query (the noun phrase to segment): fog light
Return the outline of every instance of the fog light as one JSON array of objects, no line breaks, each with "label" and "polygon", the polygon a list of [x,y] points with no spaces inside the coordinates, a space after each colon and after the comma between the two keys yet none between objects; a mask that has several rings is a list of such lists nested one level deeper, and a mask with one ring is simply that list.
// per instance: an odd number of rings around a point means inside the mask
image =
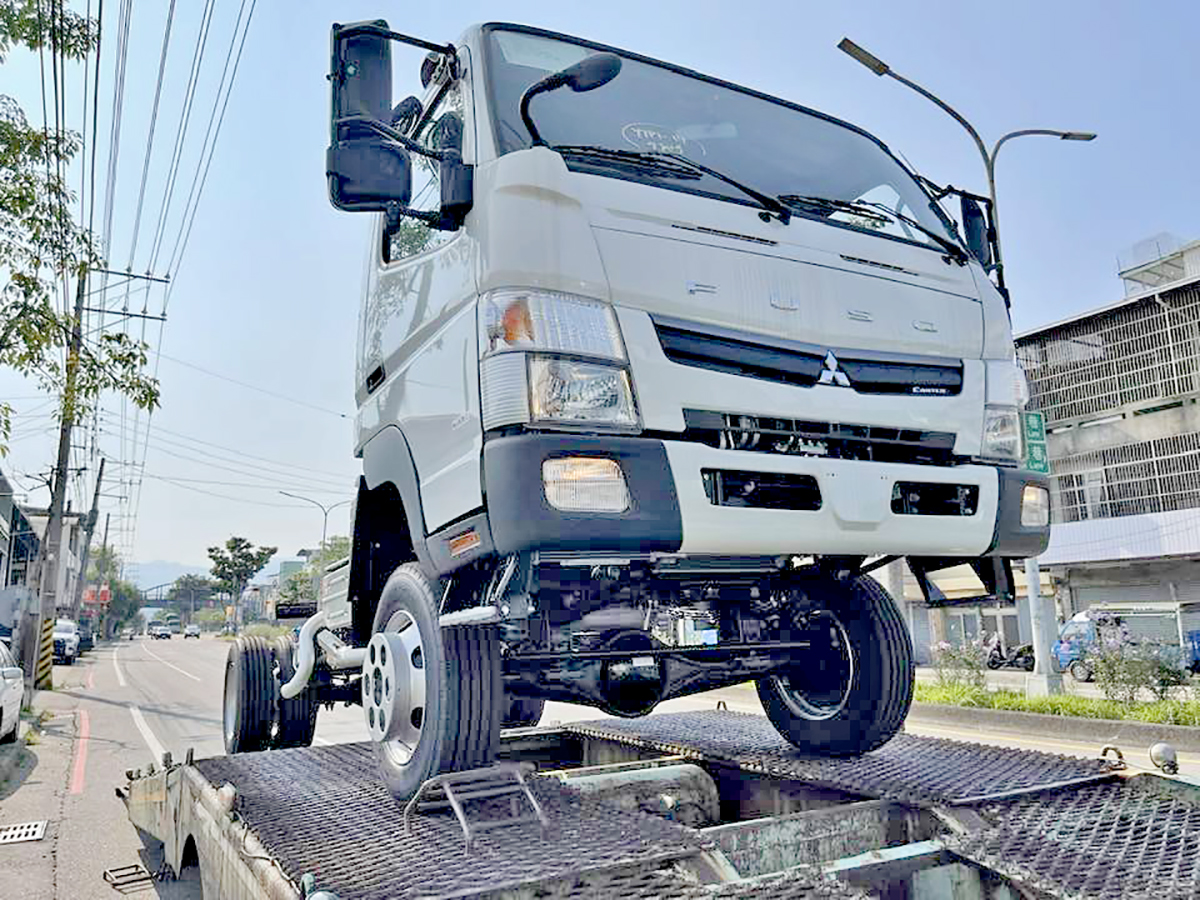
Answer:
[{"label": "fog light", "polygon": [[1049,492],[1046,488],[1036,485],[1026,485],[1022,491],[1021,514],[1021,527],[1044,527],[1048,525],[1050,520],[1050,505]]},{"label": "fog light", "polygon": [[546,499],[553,508],[568,511],[624,512],[629,508],[630,498],[622,470],[617,462],[607,459],[571,457],[543,461],[542,471]]}]

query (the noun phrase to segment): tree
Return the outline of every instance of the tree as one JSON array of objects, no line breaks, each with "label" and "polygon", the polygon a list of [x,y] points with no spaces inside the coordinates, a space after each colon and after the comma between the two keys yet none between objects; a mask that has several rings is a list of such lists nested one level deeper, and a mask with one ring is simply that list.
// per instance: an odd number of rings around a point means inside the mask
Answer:
[{"label": "tree", "polygon": [[305,568],[289,575],[280,589],[279,595],[282,602],[288,605],[301,605],[313,602],[315,598],[313,578],[309,569]]},{"label": "tree", "polygon": [[[0,94],[0,275],[6,280],[0,287],[0,363],[37,380],[45,390],[58,396],[63,419],[74,422],[87,413],[103,390],[119,391],[144,410],[152,410],[159,403],[158,381],[145,373],[148,346],[121,333],[102,334],[90,343],[81,342],[78,316],[58,307],[57,300],[73,278],[78,299],[89,271],[102,265],[101,255],[89,231],[75,224],[69,211],[76,198],[66,183],[69,165],[82,146],[77,132],[31,126],[19,104],[11,96]],[[99,23],[66,9],[63,0],[0,0],[0,65],[14,46],[61,55],[65,60],[86,61],[98,38]],[[6,452],[12,409],[0,400],[0,456]]]},{"label": "tree", "polygon": [[218,591],[218,584],[207,576],[190,574],[186,574],[176,579],[170,588],[167,597],[169,602],[179,605],[185,609],[190,609],[193,603],[200,604],[213,596]]},{"label": "tree", "polygon": [[114,581],[118,578],[121,567],[121,560],[114,547],[103,545],[100,548],[91,552],[88,568],[88,581],[97,584]]},{"label": "tree", "polygon": [[278,547],[262,547],[256,548],[245,538],[234,536],[226,541],[224,547],[209,547],[207,552],[213,564],[211,570],[221,589],[231,593],[235,606],[239,603],[241,595],[250,579],[258,573],[277,552]]},{"label": "tree", "polygon": [[340,535],[328,537],[322,547],[310,558],[309,563],[315,570],[318,575],[323,574],[325,567],[349,555],[351,544],[349,537]]}]

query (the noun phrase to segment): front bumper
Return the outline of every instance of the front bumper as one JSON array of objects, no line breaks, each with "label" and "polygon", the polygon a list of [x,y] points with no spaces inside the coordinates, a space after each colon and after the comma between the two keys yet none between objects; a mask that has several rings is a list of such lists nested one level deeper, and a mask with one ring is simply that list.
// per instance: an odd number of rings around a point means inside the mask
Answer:
[{"label": "front bumper", "polygon": [[[879,554],[932,557],[1027,556],[1040,554],[1048,542],[1049,527],[1028,528],[1021,526],[1021,495],[1026,484],[1046,485],[1048,479],[1035,473],[983,465],[942,467],[750,453],[712,448],[698,443],[625,437],[600,437],[542,433],[490,439],[485,445],[483,459],[489,530],[496,550],[503,554],[536,549],[563,552],[638,553],[656,552],[722,556],[799,554],[875,555]],[[625,475],[631,502],[625,513],[565,512],[548,504],[542,482],[542,462],[569,455],[616,460]],[[812,476],[821,490],[821,508],[809,511],[714,506],[704,488],[702,469],[732,470]],[[968,485],[979,490],[974,515],[902,515],[891,511],[893,490],[897,481]]]}]

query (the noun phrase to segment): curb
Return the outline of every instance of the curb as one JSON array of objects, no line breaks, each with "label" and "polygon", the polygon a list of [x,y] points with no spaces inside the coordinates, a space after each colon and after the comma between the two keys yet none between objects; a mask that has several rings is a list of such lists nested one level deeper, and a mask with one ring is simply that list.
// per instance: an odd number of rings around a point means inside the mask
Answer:
[{"label": "curb", "polygon": [[1094,741],[1101,745],[1111,744],[1147,748],[1158,741],[1167,741],[1179,752],[1200,752],[1200,728],[1130,721],[1121,721],[1004,710],[982,709],[935,704],[913,703],[908,717],[916,721],[949,725],[986,728],[1026,736],[1056,737],[1076,741]]}]

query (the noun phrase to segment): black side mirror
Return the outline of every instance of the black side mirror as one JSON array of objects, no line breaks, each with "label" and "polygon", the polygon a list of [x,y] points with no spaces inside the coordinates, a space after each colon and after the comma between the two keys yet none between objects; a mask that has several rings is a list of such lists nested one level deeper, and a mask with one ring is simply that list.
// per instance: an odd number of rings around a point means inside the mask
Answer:
[{"label": "black side mirror", "polygon": [[532,138],[533,146],[540,146],[545,144],[529,114],[529,103],[534,96],[566,86],[574,92],[584,92],[593,90],[607,84],[619,74],[622,64],[620,57],[609,53],[597,53],[589,56],[572,65],[537,82],[525,91],[520,102],[520,113],[523,121]]},{"label": "black side mirror", "polygon": [[985,270],[990,268],[992,264],[991,246],[988,237],[988,225],[981,206],[978,202],[968,196],[961,196],[961,211],[963,222],[964,237],[970,252],[981,263]]},{"label": "black side mirror", "polygon": [[435,147],[442,155],[439,165],[441,227],[447,230],[457,230],[463,223],[473,204],[473,167],[462,162],[463,126],[461,118],[455,114],[446,114],[437,122],[434,143]]},{"label": "black side mirror", "polygon": [[331,32],[331,144],[326,153],[326,172],[331,203],[336,208],[349,211],[381,211],[393,205],[406,205],[411,197],[411,160],[407,150],[380,131],[380,126],[392,121],[392,88],[391,51],[386,22],[376,21],[346,25],[334,25]]}]

